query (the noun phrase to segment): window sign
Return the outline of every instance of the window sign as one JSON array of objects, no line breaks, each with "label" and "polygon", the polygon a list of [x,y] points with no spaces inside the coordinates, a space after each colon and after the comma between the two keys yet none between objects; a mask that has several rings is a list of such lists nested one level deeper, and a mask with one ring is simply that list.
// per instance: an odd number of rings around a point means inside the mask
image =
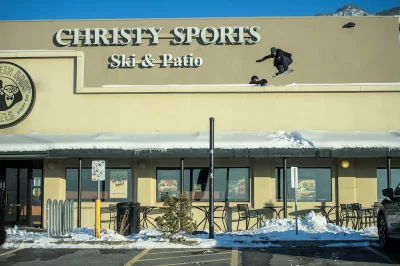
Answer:
[{"label": "window sign", "polygon": [[110,170],[110,198],[127,198],[128,196],[128,184],[127,179],[128,181],[127,173],[126,171],[114,170]]},{"label": "window sign", "polygon": [[[332,193],[331,168],[298,168],[298,179],[297,200],[300,202],[328,202],[332,201]],[[276,179],[277,193],[277,200],[283,200],[283,168],[276,168],[275,175]],[[292,183],[291,170],[289,167],[287,170],[287,185],[288,201],[294,201],[295,196],[295,192]]]},{"label": "window sign", "polygon": [[180,180],[180,170],[157,170],[157,200],[159,201],[163,201],[165,197],[179,196]]}]

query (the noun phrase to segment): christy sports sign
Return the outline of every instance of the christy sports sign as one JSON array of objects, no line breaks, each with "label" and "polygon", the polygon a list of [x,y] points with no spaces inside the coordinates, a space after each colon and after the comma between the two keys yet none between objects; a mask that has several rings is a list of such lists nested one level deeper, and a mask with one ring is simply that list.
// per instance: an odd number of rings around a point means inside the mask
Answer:
[{"label": "christy sports sign", "polygon": [[[68,28],[60,29],[55,35],[55,43],[60,46],[138,46],[144,43],[144,38],[150,37],[150,45],[159,45],[163,27],[137,27],[135,28],[125,27],[108,29],[104,28]],[[260,35],[257,31],[261,28],[258,26],[246,26],[218,27],[208,26],[203,28],[193,27],[175,27],[169,34],[173,36],[172,44],[177,45],[191,45],[196,38],[201,45],[241,44],[253,44],[258,43],[261,39]],[[159,55],[145,54],[142,60],[138,60],[136,54],[127,55],[125,54],[114,54],[109,56],[109,68],[132,68],[137,65],[147,68],[152,68],[158,63],[160,63],[160,67],[165,67],[170,63],[175,67],[200,67],[203,63],[203,59],[190,53],[182,56],[175,56],[171,54],[163,54]],[[161,57],[161,62],[158,61],[157,57]]]},{"label": "christy sports sign", "polygon": [[16,64],[8,62],[0,62],[0,129],[1,129],[13,126],[20,122],[29,114],[33,107],[35,100],[35,89],[33,81],[27,72],[20,66]]}]

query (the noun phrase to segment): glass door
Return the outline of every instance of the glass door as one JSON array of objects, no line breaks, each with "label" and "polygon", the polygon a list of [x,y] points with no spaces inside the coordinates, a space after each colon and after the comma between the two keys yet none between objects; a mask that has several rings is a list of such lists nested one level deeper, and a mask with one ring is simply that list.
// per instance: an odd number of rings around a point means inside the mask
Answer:
[{"label": "glass door", "polygon": [[6,223],[12,225],[28,225],[28,205],[28,198],[27,200],[28,192],[28,168],[6,168],[6,183],[5,206],[6,210],[5,217]]},{"label": "glass door", "polygon": [[41,226],[42,224],[42,170],[42,161],[0,161],[0,201],[1,201],[0,205],[6,225],[11,226],[19,225],[26,226]]}]

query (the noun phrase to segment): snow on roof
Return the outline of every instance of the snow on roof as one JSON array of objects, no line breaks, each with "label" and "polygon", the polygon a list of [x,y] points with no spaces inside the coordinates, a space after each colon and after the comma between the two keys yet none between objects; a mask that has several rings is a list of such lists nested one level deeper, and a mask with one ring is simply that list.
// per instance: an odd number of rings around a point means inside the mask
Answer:
[{"label": "snow on roof", "polygon": [[[0,152],[16,152],[27,151],[34,152],[65,149],[111,149],[134,150],[158,150],[181,149],[207,149],[209,146],[209,132],[181,133],[162,133],[152,132],[150,133],[85,133],[51,134],[34,133],[17,135],[4,135],[0,136]],[[215,133],[215,149],[247,149],[270,148],[327,148],[331,149],[350,148],[400,148],[400,132],[392,131],[370,132],[340,132],[318,131],[296,131],[290,132],[279,131],[275,132],[221,132]]]}]

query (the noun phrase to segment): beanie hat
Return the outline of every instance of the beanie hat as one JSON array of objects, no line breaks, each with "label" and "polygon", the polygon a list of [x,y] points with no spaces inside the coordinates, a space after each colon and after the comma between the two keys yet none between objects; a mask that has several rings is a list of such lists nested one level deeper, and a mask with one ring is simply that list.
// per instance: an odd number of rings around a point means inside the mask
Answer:
[{"label": "beanie hat", "polygon": [[271,54],[274,54],[276,52],[276,48],[274,47],[272,47],[271,50]]}]

